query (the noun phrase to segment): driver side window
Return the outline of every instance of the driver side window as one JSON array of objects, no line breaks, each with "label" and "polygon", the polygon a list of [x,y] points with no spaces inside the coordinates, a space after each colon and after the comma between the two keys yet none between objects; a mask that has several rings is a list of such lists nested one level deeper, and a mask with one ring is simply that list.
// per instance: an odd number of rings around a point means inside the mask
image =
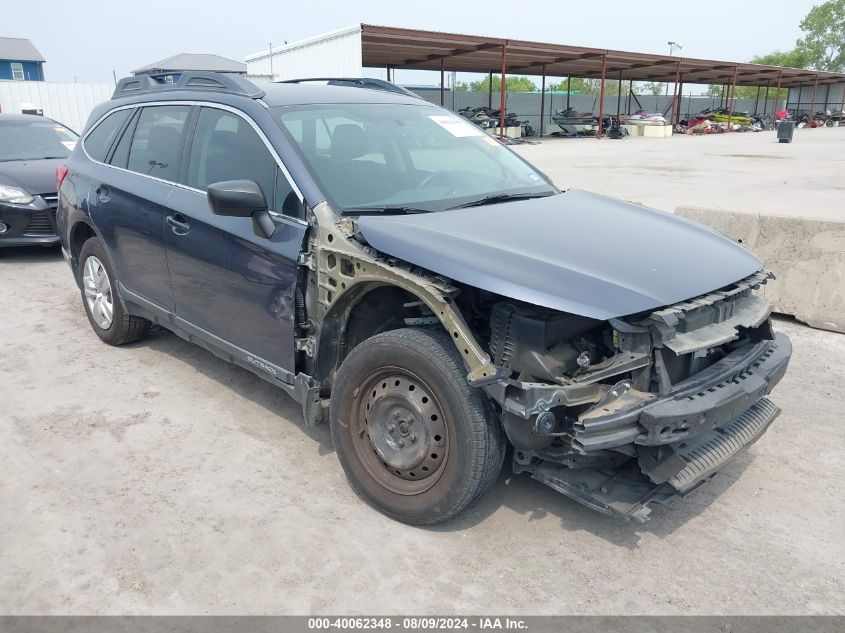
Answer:
[{"label": "driver side window", "polygon": [[261,138],[247,120],[233,113],[215,108],[203,107],[200,112],[189,155],[187,174],[184,184],[203,191],[211,184],[222,181],[245,179],[255,181],[263,192],[269,210],[295,217],[301,217],[301,205],[290,184]]}]

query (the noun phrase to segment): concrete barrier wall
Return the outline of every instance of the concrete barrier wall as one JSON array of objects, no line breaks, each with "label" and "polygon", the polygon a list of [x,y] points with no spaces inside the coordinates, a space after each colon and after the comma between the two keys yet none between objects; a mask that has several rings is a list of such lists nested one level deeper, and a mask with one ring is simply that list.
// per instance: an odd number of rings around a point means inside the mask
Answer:
[{"label": "concrete barrier wall", "polygon": [[677,214],[713,228],[734,239],[739,240],[765,261],[767,268],[778,277],[764,287],[764,296],[775,305],[775,312],[786,314],[817,328],[845,333],[845,222],[841,221],[761,214],[729,212],[697,207],[677,207]]}]

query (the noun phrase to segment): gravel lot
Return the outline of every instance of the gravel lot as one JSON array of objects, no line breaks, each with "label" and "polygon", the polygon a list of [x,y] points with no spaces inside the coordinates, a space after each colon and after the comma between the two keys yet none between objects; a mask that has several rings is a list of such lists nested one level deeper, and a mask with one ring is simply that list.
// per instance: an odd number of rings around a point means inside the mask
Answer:
[{"label": "gravel lot", "polygon": [[326,429],[305,430],[298,407],[278,389],[163,330],[128,348],[111,348],[99,342],[84,317],[79,294],[57,250],[0,251],[0,544],[0,612],[17,614],[186,613],[290,613],[739,614],[845,613],[845,550],[842,494],[845,391],[845,337],[784,320],[777,325],[794,339],[794,362],[773,398],[785,411],[767,435],[714,480],[643,526],[605,518],[528,479],[504,473],[490,495],[460,519],[437,529],[417,529],[391,522],[361,503],[347,486]]}]

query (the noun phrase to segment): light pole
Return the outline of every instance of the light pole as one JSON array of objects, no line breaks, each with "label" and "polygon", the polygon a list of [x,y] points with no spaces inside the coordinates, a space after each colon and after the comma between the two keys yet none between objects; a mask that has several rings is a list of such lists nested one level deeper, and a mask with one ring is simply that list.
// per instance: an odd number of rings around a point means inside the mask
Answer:
[{"label": "light pole", "polygon": [[[684,47],[682,44],[672,41],[668,41],[667,44],[669,48],[669,56],[671,57],[676,50],[680,50]],[[668,81],[666,84],[665,94],[668,98]]]}]

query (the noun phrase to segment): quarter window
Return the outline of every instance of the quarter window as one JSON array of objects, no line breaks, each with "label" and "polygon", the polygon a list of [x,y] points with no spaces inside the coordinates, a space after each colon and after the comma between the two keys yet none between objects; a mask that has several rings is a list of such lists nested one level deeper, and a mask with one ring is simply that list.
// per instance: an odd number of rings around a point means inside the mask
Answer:
[{"label": "quarter window", "polygon": [[178,180],[180,152],[182,137],[189,110],[189,106],[153,106],[142,109],[130,147],[127,166],[129,170],[167,180],[174,181]]},{"label": "quarter window", "polygon": [[93,159],[100,162],[104,161],[115,138],[124,123],[131,113],[131,109],[122,109],[114,112],[101,121],[86,137],[84,141],[84,147],[89,156]]},{"label": "quarter window", "polygon": [[129,152],[133,137],[134,129],[133,122],[130,120],[116,145],[108,162],[111,165],[123,168],[127,167]]}]

